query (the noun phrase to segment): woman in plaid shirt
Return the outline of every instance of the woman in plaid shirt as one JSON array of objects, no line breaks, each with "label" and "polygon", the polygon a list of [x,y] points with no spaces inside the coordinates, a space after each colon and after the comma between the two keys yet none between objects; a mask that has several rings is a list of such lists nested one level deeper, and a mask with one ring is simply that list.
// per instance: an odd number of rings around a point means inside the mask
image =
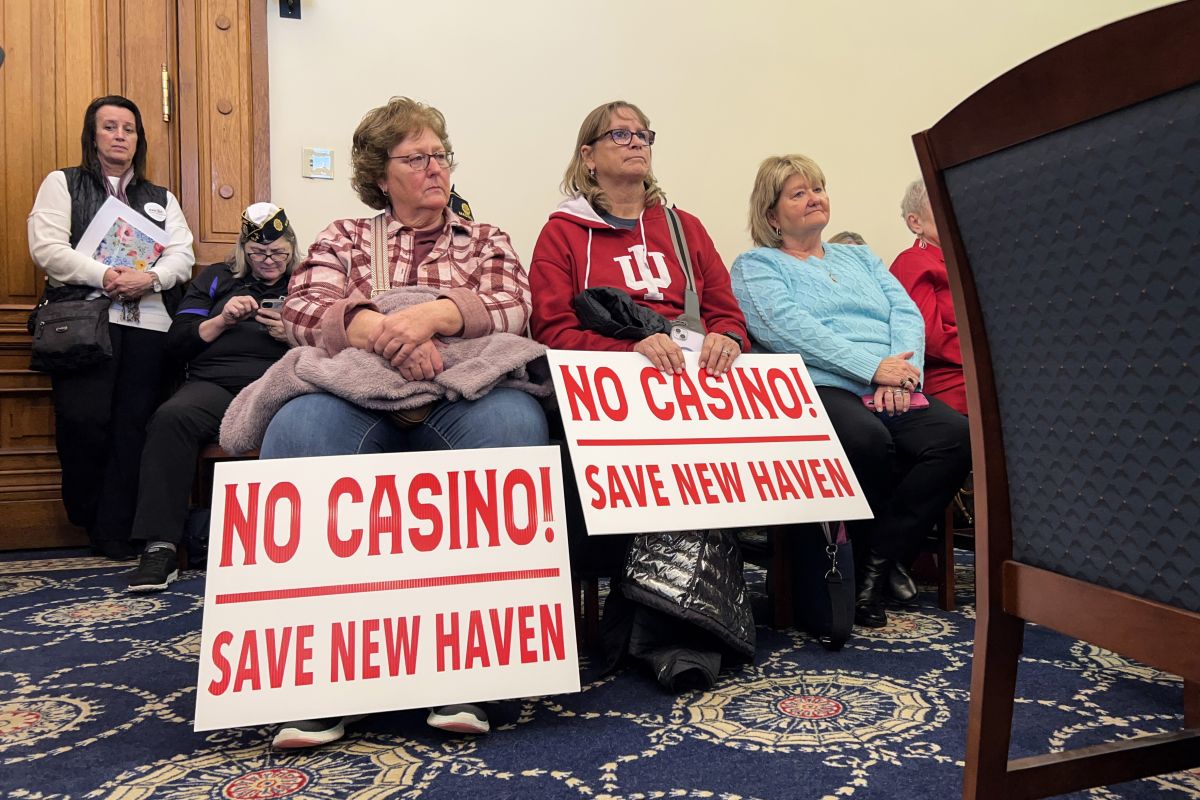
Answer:
[{"label": "woman in plaid shirt", "polygon": [[[365,115],[352,137],[353,185],[363,203],[382,212],[381,218],[339,219],[321,232],[293,276],[283,314],[285,330],[293,344],[322,347],[331,355],[352,347],[378,353],[406,380],[431,380],[444,368],[437,344],[440,337],[476,338],[502,332],[523,334],[530,311],[528,279],[506,233],[494,226],[478,223],[448,208],[453,154],[442,114],[434,108],[401,96]],[[387,413],[366,409],[328,393],[307,394],[288,401],[272,419],[259,453],[264,458],[545,445],[548,441],[546,418],[536,398],[514,388],[496,388],[478,400],[440,401],[417,411]],[[276,747],[306,747],[339,739],[350,717],[295,721],[281,726],[273,741]],[[458,732],[487,733],[490,723],[479,707],[463,704],[431,710],[429,725]],[[384,315],[371,298],[392,288],[412,286],[438,289],[437,299]],[[382,231],[381,255],[388,274],[372,274],[375,229]]]}]

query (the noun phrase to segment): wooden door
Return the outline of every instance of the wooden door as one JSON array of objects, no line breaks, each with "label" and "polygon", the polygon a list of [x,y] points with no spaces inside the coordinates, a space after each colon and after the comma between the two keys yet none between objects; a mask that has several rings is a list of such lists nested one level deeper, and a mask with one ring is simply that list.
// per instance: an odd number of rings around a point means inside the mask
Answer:
[{"label": "wooden door", "polygon": [[146,131],[149,179],[172,190],[181,203],[196,238],[199,264],[222,259],[236,240],[239,213],[249,202],[269,196],[266,57],[266,0],[3,0],[0,4],[0,44],[7,54],[0,72],[0,157],[5,165],[0,180],[0,550],[86,543],[86,535],[68,523],[61,507],[59,467],[54,444],[54,422],[48,377],[27,370],[30,341],[25,322],[41,291],[42,277],[28,255],[26,219],[41,181],[51,170],[79,163],[81,122],[88,102],[103,94],[122,94],[139,105]]},{"label": "wooden door", "polygon": [[178,0],[179,55],[179,130],[183,150],[190,156],[181,161],[181,192],[177,193],[191,227],[198,266],[223,260],[229,255],[239,235],[242,210],[254,202],[270,199],[269,131],[265,0]]},{"label": "wooden door", "polygon": [[93,0],[96,4],[105,6],[105,55],[109,70],[106,93],[123,95],[136,102],[142,115],[148,148],[147,177],[153,182],[166,187],[178,196],[180,167],[179,134],[173,92],[178,72],[176,11],[174,3],[161,0]]}]

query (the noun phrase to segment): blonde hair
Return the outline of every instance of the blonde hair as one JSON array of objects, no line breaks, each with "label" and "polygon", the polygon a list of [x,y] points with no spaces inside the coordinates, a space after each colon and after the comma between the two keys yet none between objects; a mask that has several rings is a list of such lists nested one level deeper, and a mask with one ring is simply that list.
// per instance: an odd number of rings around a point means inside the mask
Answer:
[{"label": "blonde hair", "polygon": [[395,96],[385,105],[371,110],[362,118],[352,137],[352,186],[364,204],[376,210],[383,210],[389,206],[388,196],[377,186],[387,170],[389,150],[400,142],[427,129],[437,136],[446,152],[452,151],[444,116],[435,108],[403,96]]},{"label": "blonde hair", "polygon": [[810,158],[797,154],[767,157],[760,165],[750,197],[749,228],[752,240],[759,246],[777,248],[782,245],[782,238],[768,220],[767,212],[774,208],[785,183],[794,175],[802,175],[812,187],[825,187],[825,177],[819,166]]},{"label": "blonde hair", "polygon": [[[574,151],[566,169],[560,188],[568,196],[581,195],[598,211],[608,211],[609,207],[606,197],[595,178],[588,170],[581,151],[582,147],[591,143],[608,130],[612,113],[625,108],[634,113],[645,130],[650,128],[649,118],[636,106],[623,100],[616,100],[597,107],[587,115],[580,126]],[[649,207],[665,203],[665,195],[650,169],[644,181],[645,193],[645,205]]]},{"label": "blonde hair", "polygon": [[852,231],[842,231],[829,238],[828,243],[855,245],[861,246],[866,244],[865,240],[859,233]]},{"label": "blonde hair", "polygon": [[[245,245],[249,239],[247,235],[241,234],[235,247],[234,253],[226,259],[226,263],[230,266],[232,275],[237,278],[241,278],[251,272],[245,252]],[[285,275],[290,276],[299,259],[297,238],[289,222],[279,238],[285,241],[290,245],[291,253],[285,268]]]}]

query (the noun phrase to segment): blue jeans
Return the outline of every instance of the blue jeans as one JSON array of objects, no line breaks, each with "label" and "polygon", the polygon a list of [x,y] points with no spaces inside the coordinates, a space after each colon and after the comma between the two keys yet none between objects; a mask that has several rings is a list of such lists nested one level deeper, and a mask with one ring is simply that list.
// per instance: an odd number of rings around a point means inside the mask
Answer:
[{"label": "blue jeans", "polygon": [[406,428],[393,423],[385,413],[362,408],[335,396],[324,393],[304,395],[289,401],[274,416],[267,429],[260,451],[260,458],[282,458],[352,454],[546,445],[548,441],[547,421],[539,402],[532,396],[516,389],[497,388],[475,401],[440,401],[422,424]]}]

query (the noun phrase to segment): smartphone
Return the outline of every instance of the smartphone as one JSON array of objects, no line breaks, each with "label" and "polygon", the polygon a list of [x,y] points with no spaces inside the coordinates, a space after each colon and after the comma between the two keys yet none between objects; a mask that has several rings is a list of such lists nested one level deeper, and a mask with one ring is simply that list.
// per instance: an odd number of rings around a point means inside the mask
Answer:
[{"label": "smartphone", "polygon": [[[925,408],[929,406],[928,398],[924,394],[919,392],[911,393],[909,410]],[[873,393],[872,395],[867,395],[862,397],[863,404],[868,408],[872,410],[876,410]]]},{"label": "smartphone", "polygon": [[704,334],[698,332],[677,324],[672,326],[670,333],[670,337],[682,350],[696,352],[700,352],[704,339]]},{"label": "smartphone", "polygon": [[287,298],[281,297],[276,298],[266,298],[259,304],[261,309],[277,310],[281,308]]}]

